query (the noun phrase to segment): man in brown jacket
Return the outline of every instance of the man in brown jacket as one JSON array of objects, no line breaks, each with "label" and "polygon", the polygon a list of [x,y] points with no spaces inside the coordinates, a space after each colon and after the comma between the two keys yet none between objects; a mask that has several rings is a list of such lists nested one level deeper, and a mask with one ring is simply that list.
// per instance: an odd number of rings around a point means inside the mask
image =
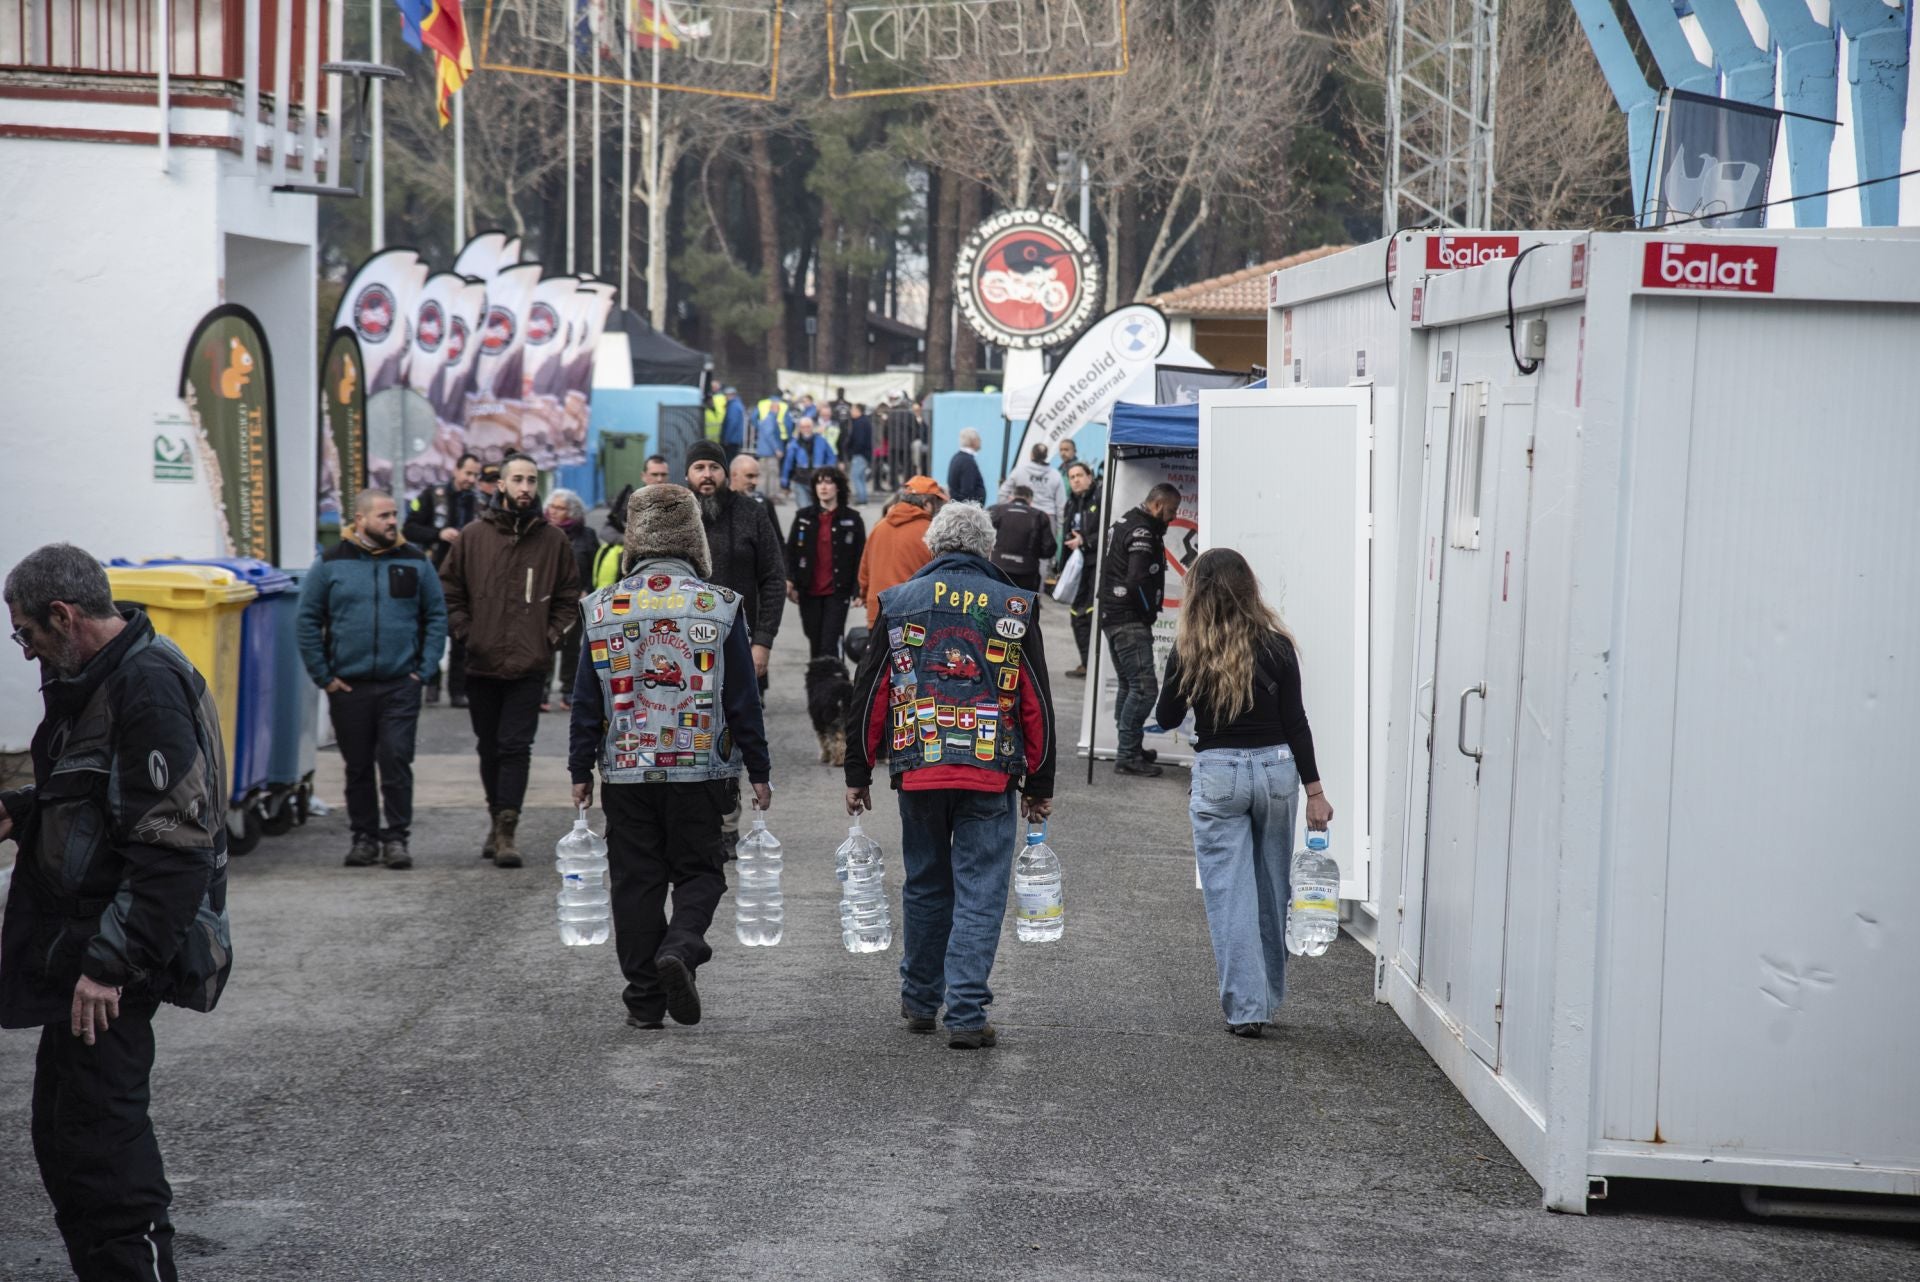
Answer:
[{"label": "man in brown jacket", "polygon": [[502,462],[497,496],[454,545],[442,571],[450,634],[465,643],[469,714],[477,739],[481,776],[493,825],[481,853],[504,869],[522,866],[516,835],[550,656],[575,616],[583,588],[568,536],[545,520],[538,495],[538,468],[532,459],[515,453]]}]

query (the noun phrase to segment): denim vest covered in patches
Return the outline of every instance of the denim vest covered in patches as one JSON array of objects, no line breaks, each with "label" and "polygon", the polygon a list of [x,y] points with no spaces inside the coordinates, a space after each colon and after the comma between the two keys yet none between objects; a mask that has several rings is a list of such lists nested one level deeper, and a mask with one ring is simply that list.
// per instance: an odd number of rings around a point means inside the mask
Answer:
[{"label": "denim vest covered in patches", "polygon": [[734,625],[740,602],[734,591],[702,581],[683,559],[657,559],[641,563],[627,577],[582,599],[585,651],[600,685],[608,717],[598,762],[604,782],[612,784],[708,781],[734,777],[744,761],[726,724],[721,694],[727,638]]},{"label": "denim vest covered in patches", "polygon": [[1035,597],[961,565],[945,572],[936,567],[879,595],[887,624],[890,769],[893,776],[929,766],[964,765],[1019,777],[1027,771],[1019,718],[1021,644],[1034,619]]}]

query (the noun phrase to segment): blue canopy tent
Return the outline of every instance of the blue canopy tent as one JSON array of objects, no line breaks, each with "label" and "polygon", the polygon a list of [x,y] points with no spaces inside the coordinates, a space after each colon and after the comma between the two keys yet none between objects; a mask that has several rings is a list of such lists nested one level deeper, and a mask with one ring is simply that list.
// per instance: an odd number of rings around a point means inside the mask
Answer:
[{"label": "blue canopy tent", "polygon": [[[1199,405],[1191,403],[1153,406],[1119,403],[1110,412],[1102,513],[1109,526],[1116,515],[1113,509],[1117,459],[1147,459],[1198,454]],[[1097,748],[1103,645],[1091,646],[1086,721],[1083,730],[1088,761],[1088,783],[1092,781]],[[1095,595],[1095,636],[1099,636],[1099,596]],[[1265,379],[1251,385],[1264,389]]]}]

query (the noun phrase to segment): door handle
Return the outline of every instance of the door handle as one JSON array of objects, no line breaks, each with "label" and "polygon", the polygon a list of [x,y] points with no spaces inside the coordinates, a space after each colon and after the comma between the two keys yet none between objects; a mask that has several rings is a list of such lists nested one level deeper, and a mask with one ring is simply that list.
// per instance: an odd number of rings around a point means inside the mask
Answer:
[{"label": "door handle", "polygon": [[1465,741],[1465,706],[1468,698],[1477,695],[1484,700],[1487,693],[1487,685],[1483,682],[1464,689],[1459,698],[1459,721],[1457,735],[1457,748],[1462,755],[1470,757],[1479,763],[1483,760],[1484,750],[1468,750]]}]

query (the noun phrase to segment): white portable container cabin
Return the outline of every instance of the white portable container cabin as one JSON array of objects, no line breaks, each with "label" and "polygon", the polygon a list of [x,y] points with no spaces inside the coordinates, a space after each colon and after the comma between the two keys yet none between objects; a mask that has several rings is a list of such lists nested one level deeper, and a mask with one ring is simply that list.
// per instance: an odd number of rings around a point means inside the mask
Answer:
[{"label": "white portable container cabin", "polygon": [[[1920,757],[1920,244],[1913,234],[1682,231],[1602,234],[1426,282],[1410,396],[1426,427],[1417,524],[1421,572],[1404,580],[1397,609],[1417,622],[1397,660],[1395,767],[1376,972],[1381,992],[1560,1210],[1581,1211],[1609,1177],[1646,1177],[1920,1196],[1920,848],[1910,810]],[[1541,358],[1516,359],[1531,338]]]},{"label": "white portable container cabin", "polygon": [[[1578,232],[1415,230],[1272,273],[1268,283],[1268,386],[1272,389],[1362,389],[1350,405],[1351,422],[1323,442],[1288,436],[1285,445],[1266,434],[1264,408],[1286,403],[1310,415],[1324,398],[1211,393],[1204,403],[1224,411],[1237,425],[1208,434],[1220,458],[1201,448],[1201,527],[1205,546],[1232,546],[1248,554],[1302,642],[1304,688],[1328,788],[1338,809],[1333,850],[1341,865],[1345,926],[1355,937],[1372,947],[1379,908],[1378,842],[1390,819],[1389,720],[1397,711],[1392,660],[1407,618],[1397,610],[1399,569],[1420,555],[1410,538],[1418,502],[1407,515],[1401,477],[1420,476],[1424,419],[1403,409],[1403,370],[1422,368],[1426,335],[1417,325],[1427,280],[1435,276],[1519,254],[1529,246],[1583,237]],[[1324,544],[1330,526],[1343,532],[1336,557]],[[1343,537],[1357,523],[1358,543]]]}]

